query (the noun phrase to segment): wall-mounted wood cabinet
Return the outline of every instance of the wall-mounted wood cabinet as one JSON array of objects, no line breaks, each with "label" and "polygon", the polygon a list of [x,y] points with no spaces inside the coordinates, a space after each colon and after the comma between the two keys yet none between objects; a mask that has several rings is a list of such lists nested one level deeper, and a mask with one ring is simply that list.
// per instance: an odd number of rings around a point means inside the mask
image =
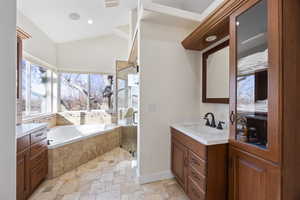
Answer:
[{"label": "wall-mounted wood cabinet", "polygon": [[230,195],[229,200],[269,200],[273,199],[292,200],[298,199],[300,195],[300,187],[297,181],[300,177],[299,168],[300,159],[296,156],[300,149],[300,141],[298,125],[300,108],[296,101],[300,99],[299,91],[296,87],[300,82],[299,57],[300,43],[299,39],[300,29],[299,19],[300,1],[286,0],[245,0],[243,5],[236,9],[230,16],[230,131]]},{"label": "wall-mounted wood cabinet", "polygon": [[227,144],[223,144],[206,146],[195,140],[172,128],[171,133],[172,137],[171,142],[171,163],[172,173],[175,175],[176,179],[191,200],[227,200]]}]

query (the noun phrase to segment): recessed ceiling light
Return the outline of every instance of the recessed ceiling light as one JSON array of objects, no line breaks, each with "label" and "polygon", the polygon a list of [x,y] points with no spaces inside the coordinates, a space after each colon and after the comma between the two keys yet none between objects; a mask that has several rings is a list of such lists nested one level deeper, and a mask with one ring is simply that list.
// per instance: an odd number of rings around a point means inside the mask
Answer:
[{"label": "recessed ceiling light", "polygon": [[93,20],[91,19],[89,19],[88,22],[88,24],[93,24]]},{"label": "recessed ceiling light", "polygon": [[80,19],[80,15],[79,14],[74,12],[75,13],[71,13],[70,12],[69,17],[71,20],[75,20],[75,21]]},{"label": "recessed ceiling light", "polygon": [[205,38],[207,39],[204,39],[208,42],[212,42],[216,40],[217,38],[217,36],[216,35],[212,35]]}]

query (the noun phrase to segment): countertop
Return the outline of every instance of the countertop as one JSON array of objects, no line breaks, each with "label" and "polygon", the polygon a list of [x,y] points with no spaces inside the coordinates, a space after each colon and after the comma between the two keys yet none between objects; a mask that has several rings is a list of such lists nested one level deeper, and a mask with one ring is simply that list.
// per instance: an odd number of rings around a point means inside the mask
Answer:
[{"label": "countertop", "polygon": [[171,125],[171,127],[186,135],[199,142],[205,145],[211,145],[224,144],[228,143],[229,137],[229,131],[228,129],[220,130],[213,128],[201,125],[200,123],[183,123],[181,124],[175,124]]},{"label": "countertop", "polygon": [[17,125],[16,128],[16,137],[17,139],[30,134],[35,131],[43,128],[47,128],[47,123],[28,123],[30,124],[25,124]]}]

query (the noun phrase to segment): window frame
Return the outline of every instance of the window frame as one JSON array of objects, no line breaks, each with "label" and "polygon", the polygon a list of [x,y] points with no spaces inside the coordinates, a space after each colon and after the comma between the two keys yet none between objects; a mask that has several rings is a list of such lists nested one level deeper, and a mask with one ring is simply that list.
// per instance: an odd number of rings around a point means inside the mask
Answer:
[{"label": "window frame", "polygon": [[[38,116],[50,114],[53,114],[53,75],[54,71],[51,69],[42,65],[34,63],[25,59],[22,60],[25,61],[26,73],[26,84],[25,88],[26,92],[25,103],[25,111],[22,110],[22,115],[24,119],[26,119]],[[31,79],[32,73],[32,67],[33,65],[44,69],[47,70],[47,77],[48,77],[50,81],[50,85],[46,86],[46,112],[41,112],[37,113],[31,111],[31,89],[32,83]],[[23,95],[23,91],[22,94],[22,99],[24,99]]]}]

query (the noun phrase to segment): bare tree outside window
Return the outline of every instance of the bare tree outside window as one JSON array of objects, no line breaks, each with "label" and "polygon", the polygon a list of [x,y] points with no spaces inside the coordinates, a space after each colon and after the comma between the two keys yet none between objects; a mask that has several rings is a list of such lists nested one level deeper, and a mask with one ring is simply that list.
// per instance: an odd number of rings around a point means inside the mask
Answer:
[{"label": "bare tree outside window", "polygon": [[112,91],[112,76],[108,75],[96,74],[87,74],[65,73],[61,73],[60,79],[61,85],[61,107],[62,111],[68,111],[91,110],[106,110],[110,109],[112,105],[111,101],[113,92]]}]

